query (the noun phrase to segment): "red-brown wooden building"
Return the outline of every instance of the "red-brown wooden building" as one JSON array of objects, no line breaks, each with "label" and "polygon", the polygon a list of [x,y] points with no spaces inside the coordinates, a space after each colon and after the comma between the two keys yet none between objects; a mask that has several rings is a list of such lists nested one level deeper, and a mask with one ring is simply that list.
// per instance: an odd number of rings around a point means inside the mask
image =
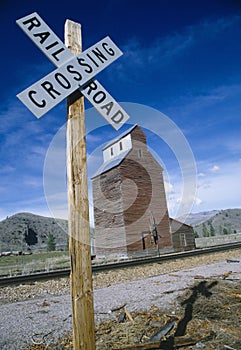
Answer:
[{"label": "red-brown wooden building", "polygon": [[163,169],[148,149],[146,142],[146,135],[137,124],[116,139],[106,145],[103,149],[103,154],[104,162],[100,168],[92,179],[94,211],[95,227],[95,241],[96,255],[100,256],[112,254],[123,255],[130,255],[154,251],[165,252],[173,249],[172,237],[171,233],[162,171]]}]

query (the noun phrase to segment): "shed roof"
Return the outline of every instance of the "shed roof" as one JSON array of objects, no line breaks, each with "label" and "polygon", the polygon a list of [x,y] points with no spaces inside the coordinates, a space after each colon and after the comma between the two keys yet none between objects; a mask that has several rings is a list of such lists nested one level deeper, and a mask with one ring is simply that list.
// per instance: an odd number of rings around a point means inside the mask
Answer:
[{"label": "shed roof", "polygon": [[104,162],[93,176],[92,179],[98,176],[119,165],[125,158],[131,150],[130,149],[122,152],[116,156],[112,158],[107,162]]},{"label": "shed roof", "polygon": [[104,150],[117,142],[123,138],[127,135],[131,133],[138,125],[136,124],[134,125],[122,133],[117,137],[114,139],[113,139],[107,143],[106,144],[103,148],[102,150]]},{"label": "shed roof", "polygon": [[185,223],[179,220],[169,217],[171,227],[176,225],[180,225],[181,223],[181,225],[186,227],[188,228],[192,228],[192,226]]},{"label": "shed roof", "polygon": [[[98,176],[119,165],[124,159],[128,154],[130,151],[130,149],[120,153],[116,156],[112,158],[108,161],[103,163],[100,167],[92,177],[92,179]],[[102,149],[103,151],[123,138],[130,133],[139,125],[135,124],[122,133],[117,137],[108,142]]]},{"label": "shed roof", "polygon": [[[125,158],[129,153],[132,149],[127,149],[129,150],[124,151],[113,157],[108,161],[104,162],[92,177],[92,179],[118,166]],[[102,149],[102,151],[103,151],[123,138],[129,134],[137,127],[139,127],[138,124],[135,124],[117,137],[108,142]],[[156,161],[162,170],[162,166],[160,165],[158,160],[156,159],[155,155],[152,154],[152,156]]]}]

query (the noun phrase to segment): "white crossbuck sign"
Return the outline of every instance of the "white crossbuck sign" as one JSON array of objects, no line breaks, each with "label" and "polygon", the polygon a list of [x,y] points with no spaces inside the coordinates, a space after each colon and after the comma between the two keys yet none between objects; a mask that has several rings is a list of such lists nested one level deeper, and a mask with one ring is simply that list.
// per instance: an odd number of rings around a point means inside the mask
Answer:
[{"label": "white crossbuck sign", "polygon": [[123,54],[120,50],[108,36],[103,39],[80,54],[75,57],[73,54],[47,25],[36,12],[29,15],[16,21],[19,26],[58,68],[17,95],[17,96],[36,117],[39,118],[73,92],[79,89],[82,93],[105,119],[117,130],[129,119],[128,115],[123,109],[104,88],[94,77],[98,73]]}]

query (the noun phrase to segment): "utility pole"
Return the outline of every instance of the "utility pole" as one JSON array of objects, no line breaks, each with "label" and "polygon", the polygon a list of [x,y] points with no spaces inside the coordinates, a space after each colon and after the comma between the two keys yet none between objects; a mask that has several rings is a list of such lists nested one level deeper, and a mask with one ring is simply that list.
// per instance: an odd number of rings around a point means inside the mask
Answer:
[{"label": "utility pole", "polygon": [[[75,350],[95,350],[95,344],[94,310],[93,301],[92,272],[90,245],[89,212],[87,178],[86,149],[85,128],[84,97],[78,91],[67,98],[67,166],[68,188],[68,209],[69,213],[68,218],[69,245],[71,261],[71,292],[72,296],[73,344]],[[81,28],[80,24],[67,20],[65,24],[65,44],[74,55],[80,54],[82,50]]]},{"label": "utility pole", "polygon": [[68,186],[69,238],[69,243],[71,262],[71,288],[73,320],[73,338],[74,350],[95,350],[94,308],[93,301],[92,270],[90,244],[89,213],[87,179],[85,124],[83,95],[87,98],[105,119],[117,130],[128,120],[129,116],[104,88],[94,77],[98,73],[122,55],[121,51],[108,36],[103,39],[82,53],[82,40],[80,24],[67,20],[65,26],[65,46],[38,14],[35,12],[16,21],[19,26],[25,33],[58,68],[17,95],[17,96],[38,119],[67,97],[67,149],[66,154]]}]

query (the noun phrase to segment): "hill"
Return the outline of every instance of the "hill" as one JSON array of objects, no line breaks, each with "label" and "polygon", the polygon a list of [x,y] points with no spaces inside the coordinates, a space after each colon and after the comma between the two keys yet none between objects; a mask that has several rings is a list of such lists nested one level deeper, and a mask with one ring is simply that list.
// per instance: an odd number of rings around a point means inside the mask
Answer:
[{"label": "hill", "polygon": [[198,235],[200,237],[204,236],[228,234],[241,233],[241,209],[224,209],[226,210],[203,212],[194,214],[190,214],[185,222],[193,226],[194,230]]},{"label": "hill", "polygon": [[[29,213],[19,213],[9,217],[0,222],[0,251],[19,251],[26,252],[30,250],[33,252],[46,251],[49,237],[51,234],[54,236],[57,250],[65,250],[67,246],[68,234],[68,221],[66,220],[42,216]],[[221,235],[226,234],[241,233],[241,209],[227,209],[225,210],[216,210],[197,213],[192,213],[185,219],[185,223],[193,226],[194,230],[198,235],[200,237],[207,235]],[[94,235],[94,229],[90,228],[92,238]],[[183,221],[180,217],[178,220]]]},{"label": "hill", "polygon": [[197,213],[191,213],[187,216],[183,217],[179,217],[178,220],[182,221],[181,222],[185,221],[186,224],[193,226],[198,225],[208,220],[219,212],[218,210],[213,210],[211,211],[205,211]]},{"label": "hill", "polygon": [[41,216],[29,213],[19,213],[9,217],[0,222],[0,241],[1,251],[21,251],[25,252],[30,250],[32,251],[37,251],[46,250],[48,239],[51,234],[55,237],[56,249],[66,249],[67,243],[68,221],[61,219],[53,219],[55,218]]}]

